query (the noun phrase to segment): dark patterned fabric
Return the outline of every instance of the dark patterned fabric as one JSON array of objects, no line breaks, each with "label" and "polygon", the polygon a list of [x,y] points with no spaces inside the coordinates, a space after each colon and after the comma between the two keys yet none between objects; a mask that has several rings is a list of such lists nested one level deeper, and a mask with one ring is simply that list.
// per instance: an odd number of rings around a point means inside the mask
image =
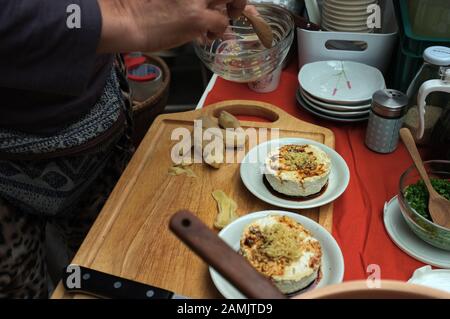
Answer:
[{"label": "dark patterned fabric", "polygon": [[118,134],[100,147],[76,156],[61,156],[46,160],[35,161],[27,160],[0,160],[0,182],[1,186],[0,205],[0,298],[48,298],[45,238],[45,228],[48,223],[58,230],[64,240],[70,259],[74,256],[135,150],[132,141],[132,112],[128,86],[124,74],[124,65],[118,61],[116,67],[118,78],[113,77],[117,96],[110,101],[116,101],[123,111],[126,119],[123,127]]},{"label": "dark patterned fabric", "polygon": [[47,291],[45,256],[44,244],[45,240],[45,220],[39,217],[26,214],[7,204],[4,200],[0,199],[0,298],[42,298],[46,297]]},{"label": "dark patterned fabric", "polygon": [[79,146],[96,137],[111,128],[113,124],[117,121],[123,108],[120,90],[115,68],[113,68],[107,81],[102,95],[99,100],[83,118],[63,129],[55,135],[45,136],[28,134],[0,128],[0,151],[4,153],[23,154],[37,154],[48,153]]},{"label": "dark patterned fabric", "polygon": [[[74,203],[98,175],[111,156],[113,147],[123,133],[125,125],[121,126],[114,134],[98,146],[79,155],[58,157],[51,160],[2,160],[0,155],[0,197],[6,200],[23,211],[28,213],[53,216],[63,212],[69,212]],[[86,116],[78,122],[71,125],[55,136],[44,137],[22,134],[0,130],[0,149],[3,153],[10,152],[21,154],[26,158],[27,154],[53,154],[88,143],[108,130],[128,111],[119,84],[119,80],[116,74],[117,70],[113,69],[102,96],[98,102]]]},{"label": "dark patterned fabric", "polygon": [[127,133],[116,145],[108,162],[97,178],[87,190],[74,204],[74,209],[69,213],[65,213],[55,217],[44,217],[25,213],[4,200],[0,198],[0,298],[48,298],[48,277],[46,261],[45,231],[47,223],[50,223],[64,241],[67,256],[72,259],[104,204],[130,158],[133,148]]}]

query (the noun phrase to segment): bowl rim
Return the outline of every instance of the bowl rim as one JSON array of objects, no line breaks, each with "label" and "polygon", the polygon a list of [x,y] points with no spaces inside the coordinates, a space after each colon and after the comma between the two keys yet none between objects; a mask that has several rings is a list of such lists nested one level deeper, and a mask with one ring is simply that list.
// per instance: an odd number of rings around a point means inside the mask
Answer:
[{"label": "bowl rim", "polygon": [[[274,8],[279,11],[284,13],[289,20],[288,23],[290,24],[291,28],[281,40],[272,47],[256,53],[238,55],[232,57],[239,58],[248,58],[255,57],[263,53],[268,54],[266,53],[271,53],[280,47],[282,47],[287,42],[293,41],[293,37],[295,29],[296,29],[293,15],[287,10],[281,6],[273,4],[259,3],[249,3],[257,7]],[[229,57],[232,55],[220,53],[210,53],[203,49],[201,45],[199,45],[197,41],[193,41],[194,49],[199,51],[199,53],[215,57]],[[292,41],[290,39],[292,35]]]},{"label": "bowl rim", "polygon": [[[416,216],[427,224],[431,226],[435,227],[442,231],[450,233],[450,229],[447,228],[434,223],[434,222],[429,220],[418,213],[414,208],[410,206],[409,202],[406,199],[404,195],[404,190],[402,189],[403,183],[404,178],[414,170],[417,170],[416,166],[413,164],[405,170],[402,174],[399,181],[399,196],[401,201],[406,207],[409,210]],[[448,160],[430,160],[422,162],[425,164],[431,164],[435,163],[448,164],[450,167],[450,161]],[[416,225],[417,223],[413,220]],[[450,175],[450,170],[449,173]]]},{"label": "bowl rim", "polygon": [[293,299],[319,299],[338,298],[348,294],[362,294],[366,295],[372,292],[379,294],[393,294],[397,293],[421,298],[450,298],[450,294],[448,292],[427,286],[408,283],[403,281],[385,280],[384,279],[380,281],[380,287],[376,288],[369,288],[368,284],[366,280],[350,281],[317,289],[312,290],[294,297]]}]

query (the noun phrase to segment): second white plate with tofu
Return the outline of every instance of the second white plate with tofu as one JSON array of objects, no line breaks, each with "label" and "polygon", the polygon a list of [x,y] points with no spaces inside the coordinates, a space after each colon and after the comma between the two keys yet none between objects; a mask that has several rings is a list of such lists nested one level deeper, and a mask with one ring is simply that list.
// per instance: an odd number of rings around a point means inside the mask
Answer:
[{"label": "second white plate with tofu", "polygon": [[[350,177],[350,173],[347,165],[344,159],[334,150],[327,146],[312,140],[301,138],[283,138],[262,143],[250,150],[241,163],[240,172],[241,178],[244,184],[251,193],[260,199],[268,203],[279,207],[295,209],[308,209],[322,206],[335,200],[344,192],[348,185]],[[268,156],[276,149],[286,145],[312,145],[319,148],[327,154],[331,163],[331,171],[328,178],[328,183],[321,193],[316,195],[304,198],[285,196],[276,192],[265,181],[265,163]]]},{"label": "second white plate with tofu", "polygon": [[[295,213],[282,211],[271,210],[267,211],[262,211],[248,214],[239,218],[220,231],[219,237],[225,241],[233,250],[240,251],[240,241],[243,233],[247,226],[256,221],[269,216],[286,216],[299,223],[311,233],[314,238],[320,242],[322,252],[321,263],[321,274],[320,279],[311,287],[305,289],[302,293],[310,290],[340,283],[342,282],[344,274],[344,261],[342,253],[338,244],[331,234],[319,224],[312,220],[304,216]],[[210,268],[210,275],[215,285],[219,291],[225,298],[232,299],[240,299],[244,297],[238,290],[211,267]]]}]

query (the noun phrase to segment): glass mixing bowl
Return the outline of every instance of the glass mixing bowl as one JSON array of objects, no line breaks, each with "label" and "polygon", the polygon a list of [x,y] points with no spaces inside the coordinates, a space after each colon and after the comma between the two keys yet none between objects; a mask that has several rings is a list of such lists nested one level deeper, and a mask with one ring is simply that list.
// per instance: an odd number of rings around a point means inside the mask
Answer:
[{"label": "glass mixing bowl", "polygon": [[225,79],[235,82],[245,83],[255,81],[272,72],[282,64],[288,53],[294,38],[294,21],[290,12],[280,6],[267,4],[253,4],[261,16],[268,22],[272,29],[274,39],[272,48],[268,49],[262,45],[248,20],[242,16],[238,19],[233,21],[233,25],[230,25],[222,37],[206,44],[201,41],[194,42],[194,48],[196,53],[203,63],[213,72]]},{"label": "glass mixing bowl", "polygon": [[[399,202],[402,214],[406,222],[412,231],[420,238],[426,242],[438,248],[450,251],[450,229],[438,225],[419,214],[407,201],[405,192],[408,186],[416,183],[421,180],[418,172],[414,165],[404,172],[400,179],[399,188]],[[438,160],[424,162],[425,169],[431,178],[436,178],[448,180],[450,181],[450,161],[436,161]]]}]

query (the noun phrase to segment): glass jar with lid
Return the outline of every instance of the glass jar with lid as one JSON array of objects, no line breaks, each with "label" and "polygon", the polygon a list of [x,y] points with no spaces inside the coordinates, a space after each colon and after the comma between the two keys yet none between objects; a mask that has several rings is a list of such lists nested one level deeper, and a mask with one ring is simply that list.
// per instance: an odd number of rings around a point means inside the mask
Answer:
[{"label": "glass jar with lid", "polygon": [[[446,86],[448,82],[450,73],[450,48],[441,46],[434,46],[426,49],[423,54],[424,63],[408,88],[407,95],[409,99],[409,104],[407,113],[405,117],[404,126],[409,128],[412,132],[418,144],[430,145],[431,141],[440,142],[432,138],[435,127],[441,127],[450,106],[450,94],[441,88]],[[434,90],[426,90],[425,103],[426,107],[421,111],[418,105],[418,101],[421,89],[427,81],[437,80],[442,82],[433,82]],[[428,89],[432,82],[427,83]]]}]

